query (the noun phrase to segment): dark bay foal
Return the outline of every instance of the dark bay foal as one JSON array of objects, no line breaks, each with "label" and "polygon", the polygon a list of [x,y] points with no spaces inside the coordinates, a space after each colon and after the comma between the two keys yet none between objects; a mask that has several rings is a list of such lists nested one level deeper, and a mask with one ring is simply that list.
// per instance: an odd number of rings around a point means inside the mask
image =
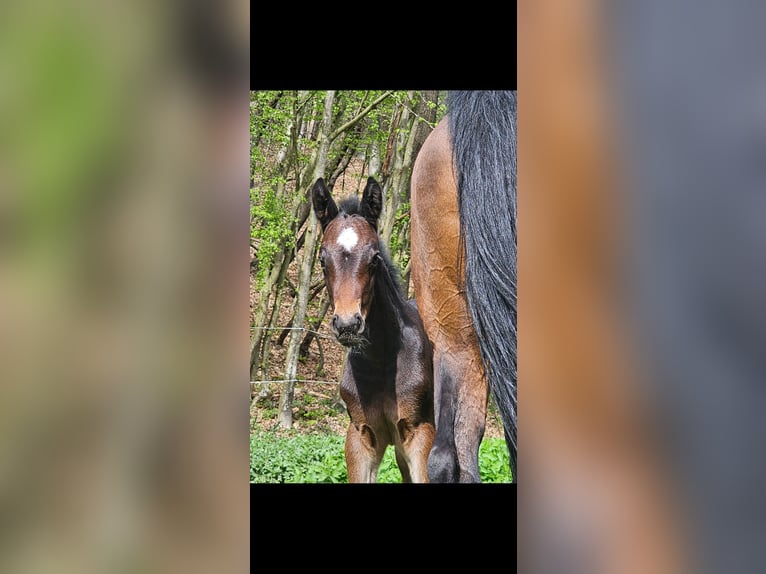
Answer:
[{"label": "dark bay foal", "polygon": [[414,301],[406,301],[402,294],[397,273],[377,232],[377,222],[382,208],[382,189],[373,178],[369,178],[360,203],[355,197],[343,200],[338,207],[321,177],[312,187],[312,205],[323,231],[320,260],[333,309],[332,330],[338,341],[350,349],[339,389],[351,419],[346,436],[345,455],[350,482],[376,482],[378,469],[387,446],[394,445],[397,463],[404,482],[428,482],[427,463],[435,433],[434,419],[432,350]]}]

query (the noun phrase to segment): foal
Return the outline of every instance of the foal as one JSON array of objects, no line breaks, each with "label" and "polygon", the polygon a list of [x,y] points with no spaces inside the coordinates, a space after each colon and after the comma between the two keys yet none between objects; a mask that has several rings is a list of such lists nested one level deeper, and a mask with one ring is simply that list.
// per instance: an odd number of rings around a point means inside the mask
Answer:
[{"label": "foal", "polygon": [[324,233],[319,257],[333,309],[332,330],[338,341],[350,349],[339,390],[351,420],[346,434],[345,453],[349,482],[376,482],[378,468],[388,445],[394,445],[397,463],[404,482],[428,482],[427,461],[435,433],[434,419],[432,350],[414,301],[407,302],[401,294],[398,275],[377,232],[377,222],[382,208],[382,189],[373,178],[369,178],[361,202],[351,197],[336,205],[324,181],[321,177],[312,187],[312,205]]}]

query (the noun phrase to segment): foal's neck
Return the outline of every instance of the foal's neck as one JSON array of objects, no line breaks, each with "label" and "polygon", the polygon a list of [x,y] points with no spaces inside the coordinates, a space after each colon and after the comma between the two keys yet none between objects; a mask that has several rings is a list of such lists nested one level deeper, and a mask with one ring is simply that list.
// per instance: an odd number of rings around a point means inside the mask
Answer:
[{"label": "foal's neck", "polygon": [[383,355],[394,354],[391,350],[401,347],[402,332],[405,326],[409,321],[406,310],[406,303],[399,290],[397,282],[386,267],[382,266],[377,273],[373,297],[367,319],[369,344],[365,348],[360,350],[361,354],[370,358],[379,357]]}]

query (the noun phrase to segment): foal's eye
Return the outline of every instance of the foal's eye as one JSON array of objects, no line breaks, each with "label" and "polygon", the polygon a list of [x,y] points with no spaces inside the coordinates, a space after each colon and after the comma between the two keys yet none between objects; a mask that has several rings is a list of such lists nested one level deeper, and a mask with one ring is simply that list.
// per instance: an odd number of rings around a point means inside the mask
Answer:
[{"label": "foal's eye", "polygon": [[324,255],[322,254],[321,253],[319,257],[319,261],[321,268],[324,270],[326,268],[326,264]]},{"label": "foal's eye", "polygon": [[376,252],[377,253],[374,253],[370,261],[370,268],[374,269],[378,264],[381,258],[380,254]]}]

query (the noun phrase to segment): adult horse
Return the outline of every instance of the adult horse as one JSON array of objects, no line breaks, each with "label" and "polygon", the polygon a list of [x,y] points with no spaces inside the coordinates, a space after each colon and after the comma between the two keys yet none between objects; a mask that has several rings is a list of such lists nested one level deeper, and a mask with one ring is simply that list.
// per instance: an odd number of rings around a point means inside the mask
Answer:
[{"label": "adult horse", "polygon": [[448,95],[447,113],[423,144],[414,165],[411,180],[411,273],[418,307],[434,350],[434,378],[436,434],[428,462],[429,476],[433,482],[480,482],[478,452],[485,429],[488,399],[490,389],[501,416],[510,457],[512,480],[516,483],[516,264],[516,92],[453,92]]}]

